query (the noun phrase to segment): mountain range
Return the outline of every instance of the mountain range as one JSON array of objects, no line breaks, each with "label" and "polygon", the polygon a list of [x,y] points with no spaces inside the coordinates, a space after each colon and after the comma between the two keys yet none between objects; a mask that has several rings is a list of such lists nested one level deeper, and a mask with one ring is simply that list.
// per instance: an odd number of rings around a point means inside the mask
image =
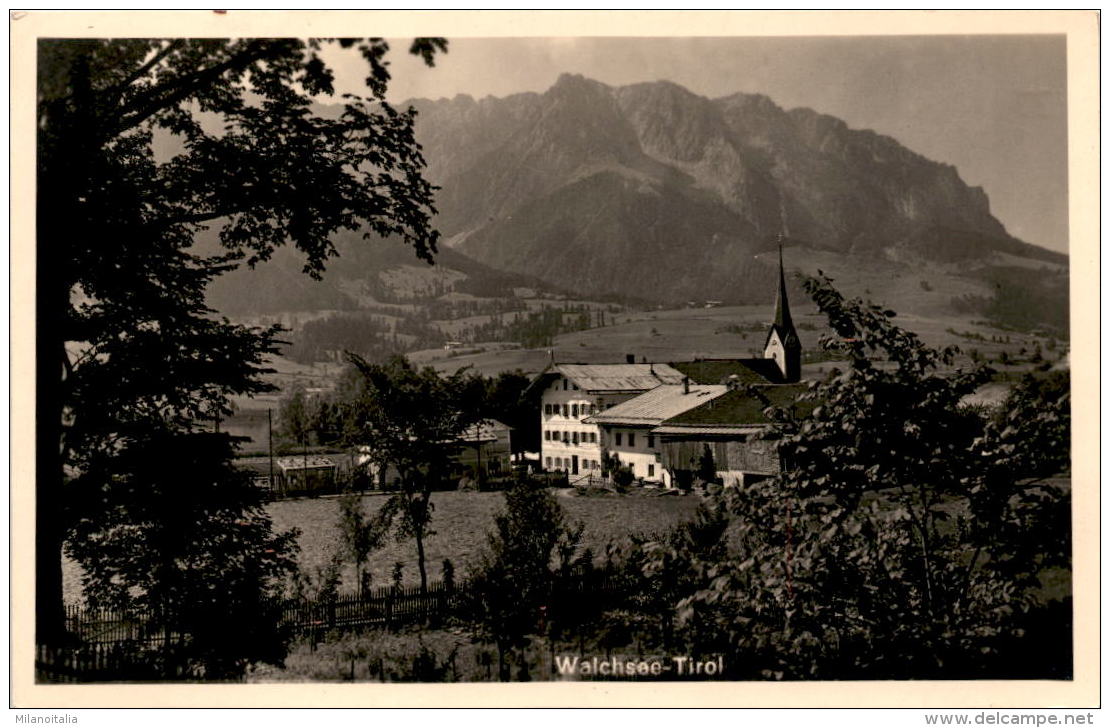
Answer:
[{"label": "mountain range", "polygon": [[[424,149],[429,180],[438,185],[436,223],[445,238],[441,264],[456,269],[469,266],[480,275],[506,275],[590,297],[614,296],[663,304],[710,298],[737,303],[765,302],[772,287],[765,253],[774,250],[780,234],[790,246],[833,254],[857,267],[890,263],[970,269],[1002,259],[1066,267],[1067,256],[1019,241],[992,215],[985,191],[965,183],[954,166],[932,161],[875,132],[849,128],[842,120],[805,108],[783,109],[764,95],[740,93],[710,100],[668,81],[613,87],[576,75],[564,75],[545,93],[523,93],[501,98],[416,99],[408,102],[418,110],[416,134]],[[344,261],[335,277],[374,277],[374,264],[393,265],[395,255]]]}]

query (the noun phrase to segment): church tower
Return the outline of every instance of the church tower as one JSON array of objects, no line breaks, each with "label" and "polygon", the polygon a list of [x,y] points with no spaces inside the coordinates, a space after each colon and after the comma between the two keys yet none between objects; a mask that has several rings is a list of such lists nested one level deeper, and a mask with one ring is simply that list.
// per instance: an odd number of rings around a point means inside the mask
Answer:
[{"label": "church tower", "polygon": [[767,337],[763,355],[765,359],[774,359],[782,375],[783,381],[789,383],[800,381],[801,344],[793,323],[788,302],[783,262],[782,243],[782,235],[778,238],[779,248],[779,287],[776,299],[775,316]]}]

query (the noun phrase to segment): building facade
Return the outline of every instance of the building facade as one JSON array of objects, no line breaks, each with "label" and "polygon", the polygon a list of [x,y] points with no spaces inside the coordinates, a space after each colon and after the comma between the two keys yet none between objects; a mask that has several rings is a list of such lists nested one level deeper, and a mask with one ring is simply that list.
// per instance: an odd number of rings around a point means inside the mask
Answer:
[{"label": "building facade", "polygon": [[662,385],[588,418],[587,422],[598,426],[601,431],[601,447],[632,472],[633,477],[647,483],[657,483],[670,488],[673,484],[673,474],[665,467],[662,457],[661,443],[654,430],[664,421],[681,413],[701,406],[726,393],[729,389],[722,385],[691,385],[687,377],[681,385]]},{"label": "building facade", "polygon": [[813,403],[798,403],[798,397],[808,388],[803,384],[767,384],[748,389],[733,389],[705,404],[685,411],[663,421],[653,430],[660,453],[661,466],[673,475],[680,471],[695,472],[706,449],[712,455],[718,478],[726,485],[744,484],[755,478],[763,478],[779,473],[781,466],[778,437],[767,414],[769,409],[793,410],[794,415],[804,415]]},{"label": "building facade", "polygon": [[541,406],[541,463],[546,470],[566,471],[571,476],[600,475],[602,446],[600,426],[585,419],[664,384],[676,384],[682,381],[683,375],[666,364],[553,364],[538,376],[534,386],[542,387]]}]

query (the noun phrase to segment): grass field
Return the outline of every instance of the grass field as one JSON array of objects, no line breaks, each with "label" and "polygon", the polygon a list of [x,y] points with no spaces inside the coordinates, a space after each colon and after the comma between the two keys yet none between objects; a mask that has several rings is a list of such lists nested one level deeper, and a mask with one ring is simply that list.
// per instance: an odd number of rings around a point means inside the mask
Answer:
[{"label": "grass field", "polygon": [[[564,491],[556,491],[571,522],[581,521],[585,524],[584,544],[601,556],[608,542],[635,533],[647,534],[664,531],[692,516],[700,500],[697,496],[654,496],[642,495],[578,497]],[[465,576],[467,564],[473,561],[486,544],[486,534],[494,527],[494,515],[502,508],[504,500],[502,493],[440,492],[432,495],[434,534],[426,540],[428,576],[430,580],[440,580],[443,559],[450,558],[456,569],[457,579]],[[338,498],[329,498],[275,501],[266,508],[273,518],[275,530],[300,529],[298,561],[305,574],[314,582],[340,545]],[[391,539],[384,548],[372,554],[368,565],[376,586],[390,583],[393,564],[402,562],[405,584],[419,584],[415,542],[411,539],[400,542]],[[80,566],[66,558],[63,564],[65,600],[71,604],[81,604]],[[366,513],[376,512],[387,499],[381,494],[363,496],[362,502]],[[343,590],[353,589],[356,583],[353,565],[345,568]]]},{"label": "grass field", "polygon": [[[580,521],[585,525],[584,544],[600,555],[609,541],[635,533],[650,533],[663,531],[692,516],[700,500],[695,496],[652,496],[643,495],[579,497],[558,490],[559,498],[571,521]],[[433,580],[440,579],[443,559],[451,558],[459,578],[464,576],[467,564],[474,561],[486,543],[486,535],[494,527],[494,514],[502,508],[504,500],[502,493],[442,492],[432,495],[434,535],[426,540],[428,576]],[[300,562],[303,570],[313,579],[328,562],[340,543],[338,498],[274,502],[268,509],[278,530],[297,527],[302,531],[299,541],[301,547]],[[405,584],[415,584],[419,582],[415,545],[411,538],[401,542],[391,541],[382,549],[371,555],[369,565],[375,585],[389,584],[394,563],[402,562]],[[375,512],[386,501],[382,495],[367,495],[361,499],[366,513]],[[345,588],[354,588],[354,569],[350,566],[345,572]]]}]

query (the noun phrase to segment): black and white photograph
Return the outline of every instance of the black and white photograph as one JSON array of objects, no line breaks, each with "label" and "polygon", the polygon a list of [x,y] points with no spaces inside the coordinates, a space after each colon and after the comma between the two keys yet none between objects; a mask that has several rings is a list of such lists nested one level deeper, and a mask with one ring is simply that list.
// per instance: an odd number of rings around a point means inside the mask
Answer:
[{"label": "black and white photograph", "polygon": [[[1077,296],[1074,278],[1097,269],[1097,216],[1077,219],[1073,94],[1097,95],[1097,75],[1070,84],[1077,35],[1058,29],[1085,15],[1025,12],[1023,32],[991,32],[983,12],[943,33],[914,33],[913,14],[888,13],[893,32],[816,33],[797,10],[798,32],[759,33],[758,16],[730,10],[720,31],[617,33],[622,14],[579,12],[576,35],[528,28],[477,37],[470,26],[410,19],[407,36],[376,28],[374,12],[337,27],[326,11],[288,18],[284,33],[220,32],[246,12],[177,11],[203,30],[147,33],[141,19],[106,30],[36,34],[33,46],[33,180],[27,192],[30,377],[11,381],[26,392],[27,479],[13,475],[13,520],[29,540],[11,553],[27,567],[11,594],[30,618],[25,665],[34,688],[121,690],[140,685],[339,686],[388,691],[393,684],[558,684],[560,690],[637,686],[666,702],[668,691],[851,681],[866,706],[868,682],[1075,685],[1080,676],[1078,610],[1077,561],[1096,582],[1098,503],[1097,463],[1076,461],[1074,400],[1074,369],[1097,372],[1098,289]],[[574,692],[558,692],[547,703],[575,705]]]}]

